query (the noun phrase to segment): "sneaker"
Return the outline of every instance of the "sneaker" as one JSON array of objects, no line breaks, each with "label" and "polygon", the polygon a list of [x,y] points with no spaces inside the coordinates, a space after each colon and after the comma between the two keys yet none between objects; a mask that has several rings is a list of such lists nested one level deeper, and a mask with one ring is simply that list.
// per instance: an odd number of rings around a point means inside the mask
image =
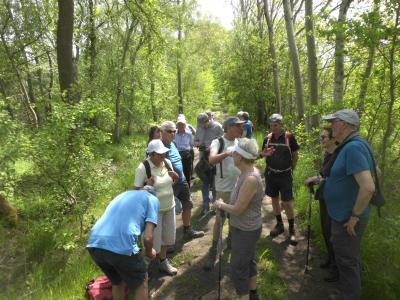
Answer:
[{"label": "sneaker", "polygon": [[289,243],[294,246],[296,246],[298,243],[297,238],[296,240],[295,230],[293,229],[289,229]]},{"label": "sneaker", "polygon": [[184,238],[189,240],[192,239],[199,238],[204,236],[204,232],[203,231],[199,231],[193,230],[191,227],[185,231],[184,234]]},{"label": "sneaker", "polygon": [[277,223],[273,230],[271,230],[270,235],[270,236],[274,238],[283,233],[284,233],[284,227],[282,223]]},{"label": "sneaker", "polygon": [[168,259],[166,259],[162,262],[160,262],[159,269],[160,271],[164,272],[169,275],[171,276],[176,275],[178,270],[169,263]]}]

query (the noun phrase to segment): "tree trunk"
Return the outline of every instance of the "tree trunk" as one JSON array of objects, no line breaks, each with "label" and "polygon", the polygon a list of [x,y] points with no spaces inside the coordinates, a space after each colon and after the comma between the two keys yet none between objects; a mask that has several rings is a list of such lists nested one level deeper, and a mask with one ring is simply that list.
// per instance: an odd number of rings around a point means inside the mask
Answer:
[{"label": "tree trunk", "polygon": [[[97,54],[96,47],[96,30],[93,0],[88,0],[89,21],[88,28],[89,33],[88,34],[88,39],[89,43],[88,47],[89,57],[89,64],[88,73],[89,83],[94,83],[96,78],[96,58]],[[93,100],[96,96],[96,88],[95,86],[91,84],[90,87],[90,96]]]},{"label": "tree trunk", "polygon": [[57,26],[57,58],[59,77],[59,81],[61,93],[63,98],[71,102],[73,98],[72,96],[73,74],[73,58],[72,47],[73,33],[74,11],[74,0],[58,0],[58,6],[59,12]]},{"label": "tree trunk", "polygon": [[178,17],[178,40],[177,61],[177,81],[178,103],[178,111],[179,115],[184,113],[182,84],[181,60],[181,53],[182,49],[181,45],[182,37],[182,17],[185,1],[186,0],[182,0],[182,4],[180,4],[180,0],[177,0],[178,12],[179,16]]},{"label": "tree trunk", "polygon": [[345,30],[346,17],[348,9],[352,0],[343,0],[340,5],[339,14],[338,18],[336,31],[335,50],[335,61],[334,94],[333,96],[336,108],[340,108],[343,102],[344,78],[344,58],[345,52],[344,48],[345,38]]},{"label": "tree trunk", "polygon": [[293,70],[294,79],[296,94],[297,111],[299,120],[303,119],[304,113],[304,93],[302,80],[297,47],[295,41],[293,25],[292,20],[292,12],[290,6],[289,0],[283,0],[284,11],[286,28],[290,54]]},{"label": "tree trunk", "polygon": [[[390,85],[389,90],[390,100],[388,104],[387,115],[387,124],[385,132],[383,139],[380,153],[381,159],[381,177],[380,175],[382,185],[384,184],[386,167],[386,156],[388,144],[389,137],[393,132],[394,125],[393,124],[393,110],[396,99],[395,91],[396,87],[396,80],[394,72],[395,64],[395,53],[397,46],[397,31],[393,30],[392,45],[390,50],[389,67]],[[395,22],[393,28],[398,28],[399,24],[400,6],[399,2],[396,9]]]},{"label": "tree trunk", "polygon": [[[365,100],[368,88],[369,82],[370,77],[372,72],[374,61],[376,50],[376,42],[374,41],[370,44],[368,56],[366,67],[363,75],[362,78],[358,100],[357,110],[360,116],[361,117],[364,112],[365,106]],[[374,0],[373,17],[375,18],[376,14],[379,14],[379,7],[380,1],[378,0]]]},{"label": "tree trunk", "polygon": [[[314,27],[313,4],[313,0],[307,0],[305,3],[305,22],[307,46],[308,70],[310,96],[310,100],[313,110],[317,108],[319,103],[318,90],[319,83],[318,78],[317,60],[315,42]],[[314,129],[319,127],[319,116],[316,112],[311,115],[311,127]]]},{"label": "tree trunk", "polygon": [[126,40],[125,38],[120,65],[120,70],[118,75],[116,92],[115,111],[115,123],[113,135],[113,142],[117,144],[121,142],[120,132],[121,116],[121,103],[122,85],[123,71],[125,64],[126,56],[129,49],[129,46],[133,30],[137,22],[134,19],[131,23],[127,33]]},{"label": "tree trunk", "polygon": [[280,87],[279,72],[275,45],[274,36],[274,31],[272,19],[268,6],[268,1],[264,0],[264,13],[266,20],[268,29],[269,49],[272,61],[273,77],[273,81],[274,89],[276,104],[276,108],[279,113],[282,113],[282,103]]}]

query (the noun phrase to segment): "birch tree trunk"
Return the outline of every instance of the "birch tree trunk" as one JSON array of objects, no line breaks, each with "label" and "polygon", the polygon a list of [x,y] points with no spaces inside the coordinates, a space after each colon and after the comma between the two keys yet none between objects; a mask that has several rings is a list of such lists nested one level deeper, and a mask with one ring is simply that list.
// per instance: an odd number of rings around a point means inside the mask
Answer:
[{"label": "birch tree trunk", "polygon": [[[357,110],[360,116],[361,117],[364,112],[365,106],[365,100],[368,88],[369,82],[370,77],[372,72],[376,50],[376,43],[374,40],[369,47],[368,57],[365,70],[363,75],[362,78],[358,100]],[[375,19],[376,14],[379,14],[379,7],[380,1],[378,0],[374,0],[374,6],[373,11],[374,17]]]},{"label": "birch tree trunk", "polygon": [[337,23],[335,45],[335,61],[334,94],[333,96],[335,104],[338,108],[342,106],[343,99],[344,83],[344,72],[345,38],[345,25],[347,12],[349,7],[352,0],[343,0],[340,5],[339,14]]},{"label": "birch tree trunk", "polygon": [[[309,87],[310,95],[310,100],[312,107],[316,108],[319,103],[318,88],[319,85],[318,76],[317,62],[314,29],[313,0],[306,0],[305,3],[305,23],[306,33],[307,47],[308,69]],[[315,113],[311,115],[311,127],[315,129],[319,127],[319,115]]]},{"label": "birch tree trunk", "polygon": [[292,11],[290,5],[289,0],[283,0],[283,3],[286,28],[290,54],[293,70],[294,79],[296,95],[297,111],[299,120],[303,119],[304,113],[304,93],[302,80],[300,68],[298,52],[297,47],[295,41],[294,31],[292,19]]},{"label": "birch tree trunk", "polygon": [[273,77],[273,81],[274,89],[276,104],[276,108],[279,113],[282,113],[282,103],[280,87],[279,72],[275,45],[275,41],[273,24],[272,17],[272,11],[273,10],[269,11],[268,0],[263,0],[264,6],[264,13],[266,20],[268,29],[269,49],[272,61]]}]

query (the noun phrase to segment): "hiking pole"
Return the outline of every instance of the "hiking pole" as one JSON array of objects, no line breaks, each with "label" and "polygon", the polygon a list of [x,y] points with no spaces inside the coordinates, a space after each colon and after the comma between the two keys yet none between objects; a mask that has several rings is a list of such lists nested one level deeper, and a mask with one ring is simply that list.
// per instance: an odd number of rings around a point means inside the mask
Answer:
[{"label": "hiking pole", "polygon": [[307,243],[306,260],[305,271],[303,272],[308,273],[311,269],[311,267],[309,265],[309,254],[310,246],[311,228],[311,215],[312,203],[312,199],[314,191],[313,185],[310,185],[309,188],[309,196],[308,215],[307,236]]},{"label": "hiking pole", "polygon": [[219,218],[220,222],[219,227],[219,235],[217,247],[218,254],[219,258],[218,283],[218,298],[216,299],[220,300],[221,298],[221,290],[222,270],[222,250],[223,246],[222,244],[223,242],[222,237],[223,231],[223,227],[224,219],[221,214],[222,213],[221,210],[217,210],[218,215],[217,218]]}]

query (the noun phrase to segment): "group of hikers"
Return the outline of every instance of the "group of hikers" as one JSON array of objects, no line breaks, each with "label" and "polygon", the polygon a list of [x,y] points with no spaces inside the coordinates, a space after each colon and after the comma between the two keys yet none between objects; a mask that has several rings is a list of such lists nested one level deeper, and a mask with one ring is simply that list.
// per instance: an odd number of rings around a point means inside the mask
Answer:
[{"label": "group of hikers", "polygon": [[[87,248],[94,261],[112,282],[113,299],[124,299],[126,288],[134,294],[136,299],[148,299],[147,270],[145,259],[152,261],[157,257],[159,270],[172,276],[179,272],[167,258],[167,252],[172,251],[176,240],[176,213],[181,214],[185,240],[203,237],[205,232],[192,229],[191,222],[193,204],[190,190],[194,168],[201,181],[202,204],[201,215],[215,215],[211,244],[202,268],[207,272],[215,267],[224,221],[229,218],[229,233],[226,239],[227,248],[231,251],[231,278],[239,299],[259,299],[256,280],[257,273],[256,244],[262,232],[262,202],[265,194],[271,198],[276,224],[269,234],[273,238],[286,232],[281,213],[284,209],[288,222],[288,240],[291,245],[297,245],[294,223],[293,171],[297,163],[299,146],[293,133],[285,130],[282,115],[275,113],[269,117],[270,133],[265,136],[260,152],[253,134],[254,127],[247,112],[240,111],[236,116],[226,116],[222,124],[216,121],[212,112],[200,113],[197,118],[197,129],[187,123],[184,115],[179,115],[176,121],[165,121],[158,127],[153,127],[149,134],[146,157],[136,170],[133,189],[118,195],[108,206],[91,231]],[[323,117],[327,124],[321,131],[321,144],[326,153],[319,175],[306,179],[304,184],[310,187],[319,183],[316,196],[320,201],[321,222],[329,259],[320,266],[329,270],[328,282],[340,280],[340,294],[329,295],[327,299],[361,299],[361,271],[360,242],[366,226],[370,209],[369,202],[375,190],[372,172],[374,165],[370,145],[358,135],[359,119],[357,113],[350,109],[345,109]],[[256,159],[266,159],[265,191],[260,173],[255,165]],[[199,152],[199,162],[193,167],[195,146]]]}]

